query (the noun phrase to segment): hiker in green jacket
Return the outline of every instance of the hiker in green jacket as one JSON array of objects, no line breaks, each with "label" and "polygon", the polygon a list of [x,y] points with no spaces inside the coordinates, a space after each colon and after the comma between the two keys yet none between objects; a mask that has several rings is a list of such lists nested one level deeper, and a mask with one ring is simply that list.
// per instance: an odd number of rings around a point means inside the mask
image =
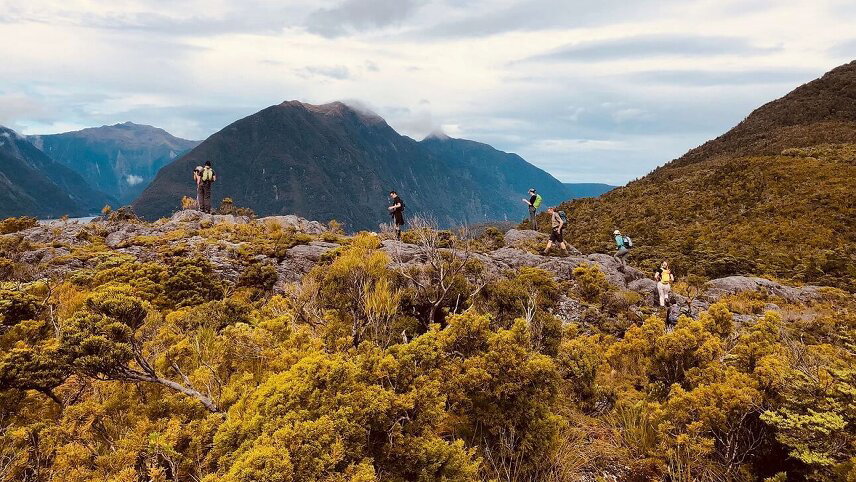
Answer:
[{"label": "hiker in green jacket", "polygon": [[540,206],[542,202],[542,198],[536,191],[533,187],[528,192],[530,196],[529,199],[523,199],[522,201],[529,206],[529,213],[530,229],[537,230],[537,222],[536,218],[537,210]]},{"label": "hiker in green jacket", "polygon": [[564,213],[557,210],[553,207],[549,207],[546,212],[550,214],[551,224],[551,233],[545,249],[543,253],[547,255],[551,248],[554,242],[559,244],[562,250],[567,254],[568,250],[563,237],[563,230],[567,221],[563,215]]}]

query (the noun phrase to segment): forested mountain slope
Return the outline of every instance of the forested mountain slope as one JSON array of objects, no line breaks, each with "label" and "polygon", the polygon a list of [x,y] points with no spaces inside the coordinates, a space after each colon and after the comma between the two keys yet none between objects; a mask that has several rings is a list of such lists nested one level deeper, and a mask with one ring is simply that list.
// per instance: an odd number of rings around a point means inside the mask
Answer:
[{"label": "forested mountain slope", "polygon": [[57,134],[28,136],[27,139],[53,159],[78,173],[92,186],[116,198],[123,203],[131,203],[151,181],[160,169],[197,145],[199,141],[192,141],[178,138],[159,128],[126,122],[109,126],[104,126]]},{"label": "forested mountain slope", "polygon": [[672,261],[679,273],[693,272],[712,277],[744,273],[762,273],[798,280],[856,288],[856,259],[853,248],[856,240],[856,89],[856,62],[840,67],[757,110],[732,130],[636,181],[594,199],[575,200],[562,205],[571,218],[568,233],[571,242],[584,251],[612,250],[611,232],[617,228],[630,235],[636,245],[630,259],[650,269],[665,258]]},{"label": "forested mountain slope", "polygon": [[[293,213],[320,221],[339,220],[350,230],[363,229],[377,230],[379,224],[390,222],[386,208],[389,190],[397,190],[405,201],[409,215],[420,213],[434,218],[443,226],[522,218],[526,211],[520,200],[531,186],[540,186],[556,199],[566,195],[565,187],[550,175],[515,156],[497,151],[486,145],[457,140],[429,140],[421,143],[399,134],[377,115],[358,111],[339,102],[319,106],[290,101],[266,109],[234,123],[213,135],[186,155],[163,168],[152,183],[134,203],[135,211],[150,219],[169,215],[179,208],[182,195],[195,196],[191,173],[194,166],[211,160],[219,177],[214,189],[214,202],[226,196],[261,215]],[[468,155],[462,155],[461,145],[465,145]]]}]

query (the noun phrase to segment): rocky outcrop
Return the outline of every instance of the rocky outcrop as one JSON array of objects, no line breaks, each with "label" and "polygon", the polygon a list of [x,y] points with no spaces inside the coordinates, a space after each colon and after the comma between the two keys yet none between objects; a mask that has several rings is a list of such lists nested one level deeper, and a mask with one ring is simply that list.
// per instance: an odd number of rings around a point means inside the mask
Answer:
[{"label": "rocky outcrop", "polygon": [[314,241],[306,245],[301,245],[295,246],[287,250],[287,257],[279,263],[277,268],[279,279],[274,289],[281,290],[286,283],[297,282],[317,264],[321,261],[323,256],[330,251],[338,247],[338,244],[318,241]]},{"label": "rocky outcrop", "polygon": [[295,230],[309,234],[320,234],[326,231],[326,227],[321,223],[317,221],[312,221],[293,215],[284,215],[282,216],[271,216],[260,218],[256,222],[271,224],[276,224],[284,228],[294,228]]},{"label": "rocky outcrop", "polygon": [[[38,268],[43,275],[60,277],[72,270],[89,266],[87,262],[70,257],[72,247],[103,242],[108,248],[143,261],[157,261],[160,254],[150,246],[151,238],[182,229],[188,234],[179,240],[191,252],[209,260],[220,277],[231,282],[236,281],[246,265],[245,243],[211,239],[197,234],[198,228],[219,223],[228,224],[271,223],[313,234],[323,233],[325,229],[322,224],[293,216],[277,216],[253,220],[241,216],[208,214],[190,210],[177,212],[170,219],[152,223],[142,222],[133,217],[100,219],[90,223],[56,222],[41,225],[13,234],[3,236],[21,238],[32,246],[16,255],[14,261]],[[644,305],[657,305],[656,282],[637,269],[624,267],[611,256],[604,254],[560,256],[543,256],[511,245],[491,251],[480,253],[451,249],[441,249],[446,253],[478,261],[482,266],[485,280],[495,279],[524,267],[540,268],[551,273],[560,281],[573,281],[573,269],[585,263],[597,266],[616,289],[633,291],[642,295]],[[725,296],[750,291],[781,298],[788,302],[805,303],[822,296],[822,288],[817,286],[792,287],[757,277],[732,276],[709,281],[704,287],[700,296],[693,301],[690,311],[694,315]],[[278,274],[277,291],[283,291],[289,283],[298,282],[332,250],[339,248],[339,244],[316,240],[288,249],[284,258],[276,259],[259,253],[252,261],[275,264]],[[392,269],[406,269],[425,263],[427,257],[421,247],[395,240],[383,240],[380,249],[390,256]],[[542,239],[543,234],[531,231],[509,230],[505,242],[512,244]],[[562,306],[567,313],[561,317],[570,320],[579,307],[569,298]],[[687,300],[673,292],[673,297],[683,305]]]},{"label": "rocky outcrop", "polygon": [[195,210],[187,210],[177,211],[169,220],[169,224],[182,224],[191,225],[198,229],[202,225],[210,225],[223,223],[226,224],[246,224],[251,222],[250,218],[243,216],[237,216],[230,214],[224,215],[214,214],[210,214]]},{"label": "rocky outcrop", "polygon": [[763,278],[738,276],[730,276],[724,278],[714,279],[705,284],[705,295],[709,298],[720,298],[727,295],[750,291],[755,291],[782,298],[790,302],[808,302],[821,296],[821,287],[815,286],[790,287]]},{"label": "rocky outcrop", "polygon": [[547,235],[538,231],[530,230],[511,229],[506,232],[504,236],[504,240],[505,246],[511,247],[518,246],[532,242],[535,242],[541,244],[545,244],[548,239]]}]

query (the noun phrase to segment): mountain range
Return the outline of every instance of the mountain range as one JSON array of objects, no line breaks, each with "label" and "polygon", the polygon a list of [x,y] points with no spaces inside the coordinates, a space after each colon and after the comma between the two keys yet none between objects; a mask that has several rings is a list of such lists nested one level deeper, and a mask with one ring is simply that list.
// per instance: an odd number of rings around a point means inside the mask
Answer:
[{"label": "mountain range", "polygon": [[91,128],[58,134],[27,136],[28,140],[52,159],[77,172],[94,188],[113,196],[122,203],[129,203],[139,195],[162,167],[196,146],[200,142],[177,138],[160,128],[126,122],[120,124]]},{"label": "mountain range", "polygon": [[294,213],[307,218],[325,221],[335,218],[350,229],[374,229],[389,220],[386,210],[388,192],[395,189],[405,201],[409,215],[418,213],[432,217],[442,226],[498,220],[521,219],[527,211],[521,201],[530,187],[536,187],[548,203],[569,198],[568,189],[552,176],[515,155],[499,151],[485,144],[433,134],[420,142],[398,133],[376,114],[353,108],[338,102],[318,106],[289,100],[237,121],[211,136],[183,157],[164,167],[133,205],[135,212],[150,219],[166,216],[178,209],[182,196],[195,196],[191,173],[194,166],[211,160],[218,175],[214,190],[215,203],[223,197],[231,197],[236,205],[248,207],[261,215]]},{"label": "mountain range", "polygon": [[97,212],[106,204],[117,204],[116,200],[110,196],[94,189],[77,173],[65,166],[54,161],[13,130],[0,126],[0,217],[28,215],[37,217],[82,216]]},{"label": "mountain range", "polygon": [[611,232],[617,228],[635,240],[630,259],[651,269],[665,259],[671,261],[679,274],[695,273],[709,278],[742,273],[761,273],[801,281],[856,288],[856,200],[856,62],[850,62],[757,109],[734,128],[634,182],[611,191],[598,198],[572,201],[561,205],[570,217],[569,235],[571,243],[586,252],[612,250]]}]

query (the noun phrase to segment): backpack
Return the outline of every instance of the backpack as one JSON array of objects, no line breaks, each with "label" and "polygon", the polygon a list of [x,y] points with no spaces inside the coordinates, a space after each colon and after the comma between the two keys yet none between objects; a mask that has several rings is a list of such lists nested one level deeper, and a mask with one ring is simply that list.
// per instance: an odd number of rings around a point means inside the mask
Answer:
[{"label": "backpack", "polygon": [[201,178],[203,182],[212,182],[214,177],[214,170],[209,167],[207,167],[203,169],[202,173]]},{"label": "backpack", "polygon": [[559,211],[558,214],[563,224],[567,224],[568,222],[568,220],[567,215],[565,211]]},{"label": "backpack", "polygon": [[539,208],[542,202],[542,198],[540,194],[536,194],[536,198],[533,204],[533,207],[537,209],[538,208]]},{"label": "backpack", "polygon": [[623,235],[622,240],[625,248],[631,248],[634,246],[630,237],[626,235]]}]

